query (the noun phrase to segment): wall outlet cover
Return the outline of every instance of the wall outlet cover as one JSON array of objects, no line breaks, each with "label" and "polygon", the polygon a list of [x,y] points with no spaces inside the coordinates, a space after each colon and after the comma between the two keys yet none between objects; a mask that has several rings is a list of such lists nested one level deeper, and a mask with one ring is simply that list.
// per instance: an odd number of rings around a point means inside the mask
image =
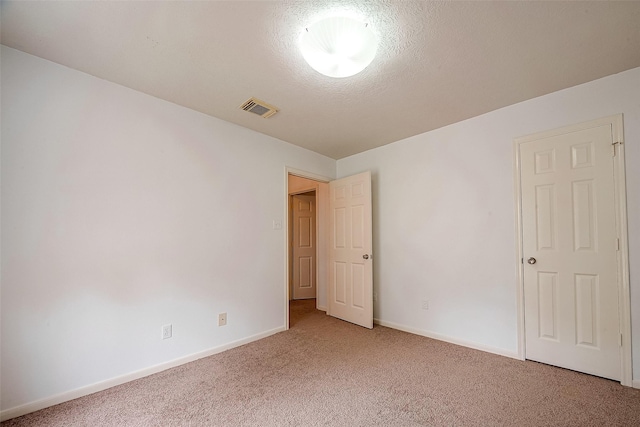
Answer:
[{"label": "wall outlet cover", "polygon": [[168,339],[172,337],[172,325],[170,324],[168,325],[164,325],[162,328],[162,339]]}]

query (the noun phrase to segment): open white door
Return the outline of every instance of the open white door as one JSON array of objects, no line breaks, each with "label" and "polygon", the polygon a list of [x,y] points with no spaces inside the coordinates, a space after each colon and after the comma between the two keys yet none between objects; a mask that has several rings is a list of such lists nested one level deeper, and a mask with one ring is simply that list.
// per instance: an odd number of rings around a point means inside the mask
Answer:
[{"label": "open white door", "polygon": [[329,261],[328,314],[355,324],[368,328],[373,328],[373,309],[372,226],[371,203],[371,176],[369,171],[330,182],[329,187],[329,231]]}]

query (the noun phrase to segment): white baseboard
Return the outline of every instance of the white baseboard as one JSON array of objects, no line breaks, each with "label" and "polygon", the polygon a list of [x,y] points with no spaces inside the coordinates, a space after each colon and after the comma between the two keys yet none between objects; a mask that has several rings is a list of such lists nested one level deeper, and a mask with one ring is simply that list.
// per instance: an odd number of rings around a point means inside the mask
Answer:
[{"label": "white baseboard", "polygon": [[324,306],[317,306],[317,310],[326,312],[327,310],[328,309]]},{"label": "white baseboard", "polygon": [[78,398],[138,379],[175,367],[243,345],[253,342],[285,330],[285,327],[282,326],[242,339],[189,355],[113,378],[78,388],[70,391],[15,407],[0,411],[0,421],[4,421],[46,408],[55,405]]},{"label": "white baseboard", "polygon": [[383,326],[422,336],[450,343],[474,349],[499,355],[520,360],[522,360],[518,353],[473,342],[450,337],[442,334],[423,330],[399,324],[378,319],[374,319],[374,323]]},{"label": "white baseboard", "polygon": [[632,387],[638,389],[640,389],[640,380],[633,380],[632,383]]}]

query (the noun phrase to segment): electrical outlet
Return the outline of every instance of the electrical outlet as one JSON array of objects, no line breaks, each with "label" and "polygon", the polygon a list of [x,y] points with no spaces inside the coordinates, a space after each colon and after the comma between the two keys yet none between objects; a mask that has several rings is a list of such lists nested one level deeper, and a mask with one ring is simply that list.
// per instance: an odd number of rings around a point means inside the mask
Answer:
[{"label": "electrical outlet", "polygon": [[170,324],[168,325],[164,325],[162,328],[162,339],[168,339],[172,337],[172,325]]},{"label": "electrical outlet", "polygon": [[378,301],[378,297],[377,292],[374,291],[373,294],[373,301],[376,302]]},{"label": "electrical outlet", "polygon": [[422,310],[429,310],[429,301],[427,300],[422,300],[421,305]]},{"label": "electrical outlet", "polygon": [[274,230],[278,230],[282,229],[282,221],[280,220],[274,220],[273,223],[273,228]]},{"label": "electrical outlet", "polygon": [[218,326],[225,326],[227,323],[227,313],[220,313],[218,317]]}]

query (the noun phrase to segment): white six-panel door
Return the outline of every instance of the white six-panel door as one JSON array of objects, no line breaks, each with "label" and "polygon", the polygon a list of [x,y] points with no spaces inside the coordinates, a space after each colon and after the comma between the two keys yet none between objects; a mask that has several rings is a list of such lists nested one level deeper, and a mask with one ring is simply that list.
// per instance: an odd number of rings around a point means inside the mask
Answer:
[{"label": "white six-panel door", "polygon": [[373,302],[372,233],[371,198],[371,176],[369,171],[360,174],[330,182],[329,189],[330,196],[329,205],[330,214],[329,223],[329,261],[328,314],[367,328],[373,328]]},{"label": "white six-panel door", "polygon": [[316,298],[316,222],[315,195],[309,195],[302,194],[292,196],[293,208],[293,299],[305,299]]},{"label": "white six-panel door", "polygon": [[610,123],[563,134],[541,138],[519,144],[521,179],[522,237],[526,358],[608,378],[619,380],[621,376],[619,304],[617,273],[617,254],[619,242],[616,229],[612,128]]}]

